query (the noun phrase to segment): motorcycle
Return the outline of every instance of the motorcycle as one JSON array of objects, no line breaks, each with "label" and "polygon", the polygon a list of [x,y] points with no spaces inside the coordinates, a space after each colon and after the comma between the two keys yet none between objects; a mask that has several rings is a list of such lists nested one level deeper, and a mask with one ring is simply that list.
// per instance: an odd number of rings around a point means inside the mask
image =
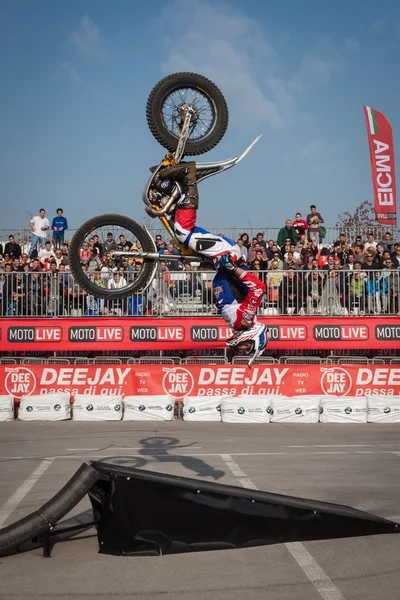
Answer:
[{"label": "motorcycle", "polygon": [[[229,117],[227,103],[222,93],[214,83],[202,75],[191,73],[176,73],[165,77],[153,88],[147,101],[146,114],[148,125],[153,136],[168,151],[158,166],[150,168],[151,174],[142,194],[147,214],[153,218],[158,218],[171,239],[175,240],[173,218],[177,204],[187,190],[189,170],[191,179],[189,185],[196,187],[201,181],[235,166],[246,156],[262,136],[257,137],[241,156],[218,162],[183,162],[184,157],[204,154],[216,146],[222,139],[226,131]],[[180,255],[159,253],[153,239],[146,228],[128,217],[116,214],[104,214],[88,220],[78,229],[72,239],[69,251],[70,270],[75,280],[85,291],[97,297],[110,300],[125,298],[145,289],[154,277],[158,261],[164,260],[199,261],[199,255],[177,242]],[[99,286],[88,274],[83,265],[82,248],[90,250],[90,242],[94,246],[98,243],[104,245],[105,264],[128,263],[134,261],[142,266],[135,271],[122,273],[109,268],[109,273],[105,275],[106,287]],[[130,235],[136,240],[135,245],[129,239]],[[114,240],[118,236],[119,244]],[[113,237],[108,240],[107,234]]]}]

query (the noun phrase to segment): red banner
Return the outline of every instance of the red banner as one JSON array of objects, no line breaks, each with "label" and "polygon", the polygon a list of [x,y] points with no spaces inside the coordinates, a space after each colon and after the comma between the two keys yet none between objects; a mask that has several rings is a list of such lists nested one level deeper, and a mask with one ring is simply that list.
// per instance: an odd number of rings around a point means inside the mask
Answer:
[{"label": "red banner", "polygon": [[292,396],[313,394],[347,396],[382,395],[400,395],[400,366],[362,365],[335,366],[331,365],[256,365],[250,371],[246,365],[132,365],[111,365],[68,366],[60,365],[0,365],[0,394],[9,394],[18,399],[25,395],[64,392],[70,393],[72,397],[78,394],[92,395],[97,394],[144,395],[170,394],[180,401],[186,395],[208,396],[237,395],[273,395],[278,394]]},{"label": "red banner", "polygon": [[392,130],[390,123],[384,115],[378,111],[369,107],[364,107],[364,111],[366,119],[370,152],[371,167],[374,191],[374,207],[377,221],[382,224],[392,225],[396,225],[397,218],[396,213],[396,187],[394,153],[394,148]]},{"label": "red banner", "polygon": [[[195,350],[199,348],[217,348],[225,347],[225,341],[231,334],[231,329],[226,326],[222,318],[188,318],[174,319],[135,318],[117,319],[93,319],[88,318],[47,320],[42,319],[0,319],[0,352],[45,351],[87,350],[94,351],[119,351],[122,355],[125,351],[138,350]],[[349,317],[327,319],[322,317],[287,317],[260,318],[269,328],[270,350],[297,349],[302,350],[377,349],[400,348],[400,321],[393,317],[374,318],[368,317]]]}]

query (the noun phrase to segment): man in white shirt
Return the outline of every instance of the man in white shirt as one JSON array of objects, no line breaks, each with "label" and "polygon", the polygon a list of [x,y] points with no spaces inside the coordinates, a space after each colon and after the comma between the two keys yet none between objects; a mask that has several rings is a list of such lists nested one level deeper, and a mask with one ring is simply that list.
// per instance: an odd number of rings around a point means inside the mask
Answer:
[{"label": "man in white shirt", "polygon": [[371,232],[368,233],[368,238],[364,245],[364,250],[367,251],[372,247],[376,251],[377,243],[374,238],[374,234]]},{"label": "man in white shirt", "polygon": [[33,234],[31,243],[31,247],[29,253],[30,259],[32,255],[37,246],[38,242],[40,242],[41,248],[44,249],[46,240],[46,233],[50,226],[48,219],[45,216],[45,209],[41,208],[38,216],[33,217],[29,223]]},{"label": "man in white shirt", "polygon": [[55,259],[56,259],[56,256],[53,249],[52,248],[50,240],[45,242],[45,247],[40,250],[38,255],[41,263],[43,264],[46,262],[50,262],[50,260]]}]

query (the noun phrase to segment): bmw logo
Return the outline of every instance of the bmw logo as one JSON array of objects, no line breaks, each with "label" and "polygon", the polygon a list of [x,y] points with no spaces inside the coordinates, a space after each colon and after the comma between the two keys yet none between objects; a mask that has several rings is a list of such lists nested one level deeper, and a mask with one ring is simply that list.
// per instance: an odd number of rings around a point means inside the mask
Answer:
[{"label": "bmw logo", "polygon": [[190,407],[188,412],[191,414],[192,414],[197,410],[193,407]]},{"label": "bmw logo", "polygon": [[114,410],[118,412],[119,411],[121,410],[121,405],[119,404],[117,404],[114,406]]},{"label": "bmw logo", "polygon": [[383,410],[383,411],[385,414],[389,414],[391,412],[391,408],[389,407],[385,407]]},{"label": "bmw logo", "polygon": [[145,410],[145,406],[142,404],[140,405],[139,406],[139,411],[143,411]]},{"label": "bmw logo", "polygon": [[301,415],[303,411],[302,410],[300,407],[297,407],[295,410],[295,414],[300,415]]},{"label": "bmw logo", "polygon": [[241,415],[243,415],[245,413],[245,409],[243,407],[239,407],[238,409],[238,413]]},{"label": "bmw logo", "polygon": [[270,405],[268,408],[267,406],[266,412],[271,415],[275,414],[274,413],[273,409]]},{"label": "bmw logo", "polygon": [[168,411],[172,411],[173,408],[171,404],[169,404],[166,406],[166,410]]},{"label": "bmw logo", "polygon": [[60,404],[56,404],[55,406],[54,404],[54,409],[55,411],[59,411],[61,410],[61,406]]},{"label": "bmw logo", "polygon": [[87,411],[93,411],[93,407],[94,409],[93,405],[89,404],[88,406],[87,404],[87,408],[86,406]]},{"label": "bmw logo", "polygon": [[352,413],[352,408],[350,407],[346,407],[344,410],[345,413],[348,414]]},{"label": "bmw logo", "polygon": [[33,409],[33,407],[31,406],[27,406],[26,409],[27,412],[31,412]]},{"label": "bmw logo", "polygon": [[221,412],[221,404],[218,404],[216,408],[218,412]]}]

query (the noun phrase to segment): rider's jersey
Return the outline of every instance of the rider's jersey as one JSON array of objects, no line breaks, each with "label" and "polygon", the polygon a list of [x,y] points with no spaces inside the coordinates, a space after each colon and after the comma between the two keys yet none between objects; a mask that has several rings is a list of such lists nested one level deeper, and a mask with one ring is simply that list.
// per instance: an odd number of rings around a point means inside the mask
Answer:
[{"label": "rider's jersey", "polygon": [[220,313],[223,317],[227,324],[233,327],[235,322],[237,309],[246,297],[248,289],[236,276],[223,269],[219,269],[213,281],[213,291],[216,305]]}]

